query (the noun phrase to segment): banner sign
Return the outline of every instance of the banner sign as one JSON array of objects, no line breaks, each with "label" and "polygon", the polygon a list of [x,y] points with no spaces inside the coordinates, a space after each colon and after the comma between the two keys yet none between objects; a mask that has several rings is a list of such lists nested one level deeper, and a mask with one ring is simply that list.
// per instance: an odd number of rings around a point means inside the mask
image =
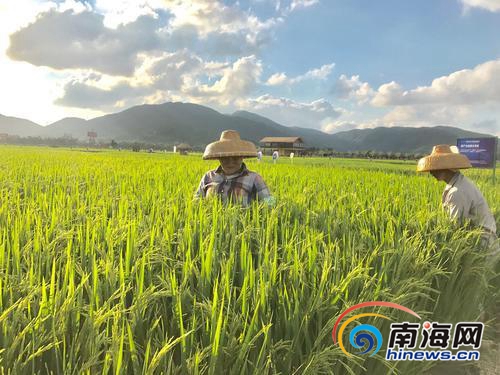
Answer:
[{"label": "banner sign", "polygon": [[460,153],[466,155],[474,168],[495,168],[496,158],[497,137],[492,137],[490,138],[465,138],[457,139],[457,147]]}]

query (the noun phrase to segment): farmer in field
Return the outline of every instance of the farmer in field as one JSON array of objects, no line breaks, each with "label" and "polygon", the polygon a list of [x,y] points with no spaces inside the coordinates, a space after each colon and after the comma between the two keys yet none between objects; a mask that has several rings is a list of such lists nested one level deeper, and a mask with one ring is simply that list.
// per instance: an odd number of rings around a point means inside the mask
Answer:
[{"label": "farmer in field", "polygon": [[269,190],[262,177],[258,174],[248,170],[246,166],[243,162],[243,158],[257,157],[257,151],[255,145],[251,142],[241,140],[238,132],[233,130],[227,130],[221,133],[220,140],[209,144],[206,148],[203,157],[204,160],[213,159],[219,159],[220,165],[217,169],[207,172],[202,178],[195,196],[198,198],[203,198],[211,196],[219,196],[225,202],[229,201],[238,202],[247,207],[252,201],[257,200],[271,205],[274,201]]},{"label": "farmer in field", "polygon": [[275,151],[274,151],[272,155],[273,163],[275,164],[277,161],[279,157],[279,154],[277,150]]},{"label": "farmer in field", "polygon": [[485,199],[474,183],[459,172],[459,169],[464,169],[472,167],[467,157],[461,154],[448,145],[436,145],[431,154],[419,160],[417,167],[417,172],[430,172],[437,180],[446,182],[447,184],[442,196],[442,202],[443,208],[447,211],[451,218],[461,224],[465,224],[466,221],[470,221],[473,226],[482,230],[482,243],[496,253],[500,250],[498,249],[495,220],[491,212]]}]

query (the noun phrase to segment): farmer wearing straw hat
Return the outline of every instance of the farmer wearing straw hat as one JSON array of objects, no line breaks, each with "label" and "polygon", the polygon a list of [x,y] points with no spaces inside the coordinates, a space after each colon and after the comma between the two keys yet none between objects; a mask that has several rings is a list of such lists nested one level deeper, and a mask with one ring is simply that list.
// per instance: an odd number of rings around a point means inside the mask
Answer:
[{"label": "farmer wearing straw hat", "polygon": [[449,214],[452,219],[457,221],[462,224],[468,219],[474,226],[482,229],[483,233],[481,237],[484,245],[491,248],[494,252],[498,252],[496,241],[497,241],[495,220],[483,196],[474,183],[464,176],[458,170],[472,167],[467,157],[459,153],[457,149],[448,145],[435,145],[431,154],[419,160],[417,167],[417,172],[430,172],[437,180],[446,182],[447,184],[442,196],[442,203],[443,207]]},{"label": "farmer wearing straw hat", "polygon": [[257,200],[262,201],[268,204],[272,204],[274,200],[270,193],[269,189],[260,175],[254,172],[249,171],[243,162],[243,158],[256,157],[257,153],[255,145],[251,142],[241,140],[238,132],[233,130],[227,130],[222,132],[220,140],[209,144],[206,148],[203,157],[204,160],[213,159],[218,159],[221,165],[216,169],[208,172],[203,176],[195,196],[204,198],[209,196],[216,195],[220,196],[223,202],[232,201],[236,201],[240,203],[244,206],[248,206],[252,201]]}]

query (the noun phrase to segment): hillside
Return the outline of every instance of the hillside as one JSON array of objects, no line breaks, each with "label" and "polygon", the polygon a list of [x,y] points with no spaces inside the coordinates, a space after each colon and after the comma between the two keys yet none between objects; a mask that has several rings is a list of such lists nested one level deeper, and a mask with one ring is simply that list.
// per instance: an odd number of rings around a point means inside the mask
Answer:
[{"label": "hillside", "polygon": [[201,147],[218,138],[221,132],[226,129],[234,129],[240,132],[242,138],[257,142],[265,136],[301,136],[308,147],[323,148],[330,148],[340,151],[351,151],[368,150],[390,152],[429,152],[433,145],[441,143],[454,144],[459,137],[479,137],[488,135],[467,131],[459,128],[443,126],[415,128],[407,127],[382,127],[371,129],[358,129],[332,134],[327,134],[315,129],[284,126],[258,114],[245,111],[238,111],[232,114],[223,114],[204,106],[187,103],[166,103],[158,105],[146,105],[136,106],[120,112],[86,120],[78,118],[66,118],[44,127],[27,120],[12,117],[0,116],[0,133],[16,134],[20,136],[37,136],[54,138],[68,136],[85,140],[89,130],[96,131],[100,141],[133,141],[163,144],[174,144],[184,142]]}]

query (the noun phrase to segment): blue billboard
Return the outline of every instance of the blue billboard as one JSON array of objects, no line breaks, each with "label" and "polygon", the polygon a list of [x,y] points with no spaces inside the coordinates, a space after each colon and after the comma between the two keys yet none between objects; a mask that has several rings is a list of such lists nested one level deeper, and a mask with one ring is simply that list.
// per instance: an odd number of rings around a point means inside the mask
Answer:
[{"label": "blue billboard", "polygon": [[474,168],[495,168],[496,156],[497,139],[495,136],[490,138],[463,138],[457,139],[457,147],[460,153],[466,155]]}]

